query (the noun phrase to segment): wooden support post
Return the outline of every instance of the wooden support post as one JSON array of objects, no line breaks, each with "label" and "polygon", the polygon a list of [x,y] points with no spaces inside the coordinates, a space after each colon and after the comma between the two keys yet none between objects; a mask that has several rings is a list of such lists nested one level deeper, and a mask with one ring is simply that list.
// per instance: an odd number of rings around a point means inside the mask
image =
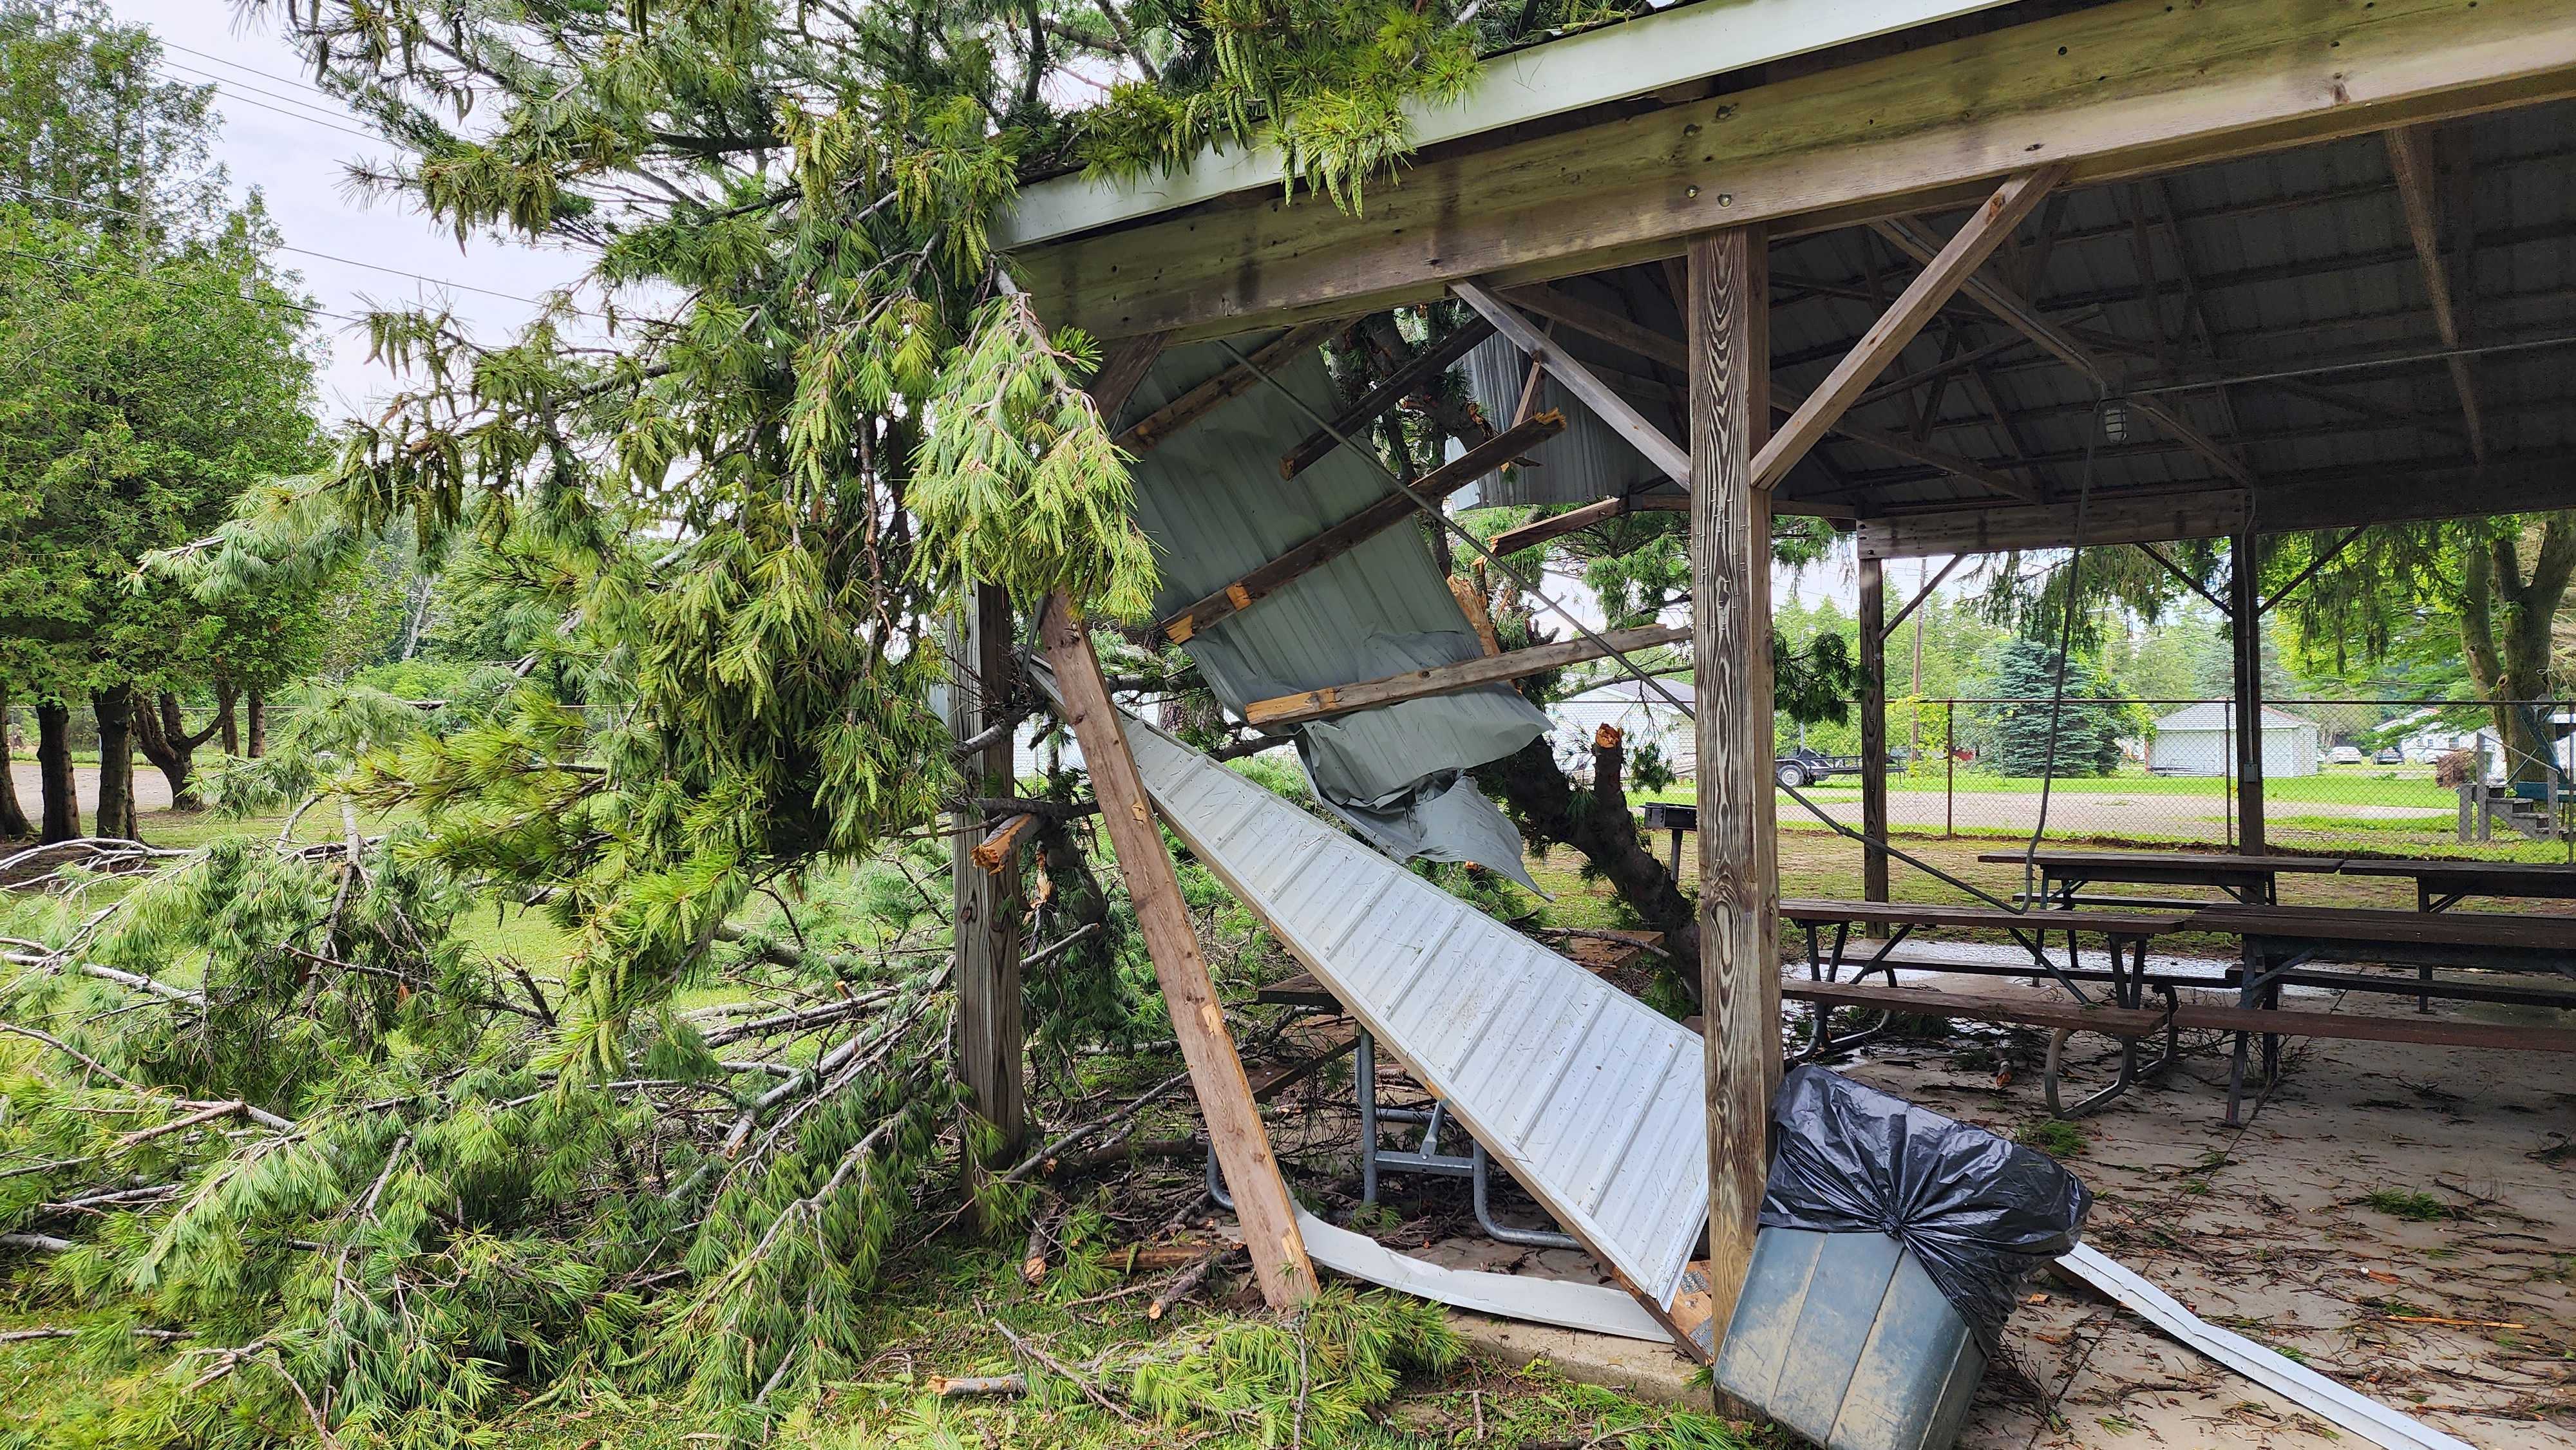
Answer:
[{"label": "wooden support post", "polygon": [[1310,1299],[1317,1287],[1295,1214],[1199,947],[1177,879],[1087,631],[1064,595],[1051,597],[1042,619],[1041,638],[1067,718],[1082,752],[1115,856],[1161,989],[1266,1301],[1276,1309]]},{"label": "wooden support post", "polygon": [[[1000,1134],[999,1161],[1016,1160],[1025,1134],[1023,1063],[1025,1028],[1021,980],[1021,921],[1024,909],[1016,849],[987,869],[977,859],[981,815],[972,804],[976,796],[1011,794],[1015,742],[1007,734],[961,765],[972,779],[967,808],[952,817],[954,934],[958,999],[956,1021],[960,1072],[978,1114]],[[972,738],[998,717],[1000,693],[1012,670],[1013,616],[1007,592],[994,584],[975,585],[950,633],[949,722],[958,739]]]},{"label": "wooden support post", "polygon": [[1888,901],[1890,861],[1884,844],[1888,830],[1885,614],[1883,562],[1875,557],[1859,560],[1857,624],[1860,648],[1860,734],[1862,797],[1862,832],[1868,839],[1864,846],[1864,898],[1870,901]]},{"label": "wooden support post", "polygon": [[1773,688],[1769,648],[1771,543],[1768,493],[1755,487],[1751,464],[1768,425],[1767,248],[1761,227],[1731,228],[1691,239],[1687,250],[1693,603],[1702,958],[1711,1188],[1708,1276],[1714,1325],[1727,1325],[1748,1273],[1765,1181],[1768,1111],[1780,1072],[1779,1024],[1778,891],[1774,835]]},{"label": "wooden support post", "polygon": [[2256,856],[2266,852],[2264,799],[2263,718],[2259,534],[2249,529],[2231,537],[2230,613],[2234,693],[2234,744],[2238,781],[2238,850]]}]

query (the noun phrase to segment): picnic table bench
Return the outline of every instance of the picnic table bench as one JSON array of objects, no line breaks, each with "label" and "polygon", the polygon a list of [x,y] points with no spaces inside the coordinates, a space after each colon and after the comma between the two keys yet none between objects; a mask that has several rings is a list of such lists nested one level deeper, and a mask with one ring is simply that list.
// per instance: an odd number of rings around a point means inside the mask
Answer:
[{"label": "picnic table bench", "polygon": [[[2048,975],[2077,1000],[2066,1006],[2078,1012],[2125,1011],[2164,1021],[2174,1003],[2172,985],[2149,980],[2146,951],[2153,938],[2179,930],[2192,914],[2188,910],[2019,912],[1985,905],[1937,903],[1890,903],[1795,897],[1782,902],[1780,911],[1804,932],[1811,985],[1857,985],[1875,970],[1895,989],[1896,950],[1918,930],[1972,930],[2005,932],[2031,956],[2028,965],[1992,967],[1992,975]],[[2142,1067],[2137,1056],[2138,1033],[2122,1034],[2122,1064],[2117,1081],[2073,1106],[2062,1108],[2057,1097],[2062,1048],[2074,1025],[2030,1014],[2058,1010],[2035,999],[1983,998],[1985,1010],[2017,1006],[2028,1025],[2054,1027],[2042,1088],[2052,1111],[2074,1117],[2111,1101],[2140,1077],[2162,1074],[2177,1060],[2178,1040],[2168,1031],[2164,1055]],[[1814,994],[1783,987],[1783,995],[1809,1001],[1814,1007],[1811,1035],[1797,1055],[1810,1059],[1867,1042],[1887,1030],[1893,1009],[1875,1007],[1876,1021],[1848,1038],[1836,1039],[1831,1026],[1839,1000],[1832,993]],[[1847,950],[1853,925],[1888,927],[1888,934],[1865,960],[1852,961]],[[2103,937],[2108,970],[2083,968],[2078,940],[2086,933]],[[2068,962],[2061,968],[2050,955],[2050,933],[2065,934]],[[2107,987],[2107,1003],[2095,1003],[2080,984],[2088,981]],[[2147,1011],[2146,998],[2150,990],[2163,996],[2165,1013]],[[1849,984],[1840,977],[1845,964],[1855,968]],[[2087,1018],[2107,1022],[2126,1022],[2128,1018]]]},{"label": "picnic table bench", "polygon": [[2095,883],[2178,885],[2214,887],[2243,903],[2277,903],[2277,876],[2287,873],[2333,874],[2345,864],[2338,858],[2274,855],[2239,855],[2210,852],[2140,852],[2043,849],[2034,853],[1997,851],[1979,854],[1982,863],[2020,865],[2028,858],[2042,876],[2041,900],[2057,910],[2086,906],[2122,907],[2197,906],[2199,902],[2083,895],[2082,888]]},{"label": "picnic table bench", "polygon": [[[2322,955],[2355,956],[2393,965],[2418,965],[2419,973],[2413,987],[2420,1011],[2429,1010],[2433,969],[2444,966],[2555,973],[2576,978],[2576,919],[2481,913],[2447,914],[2386,909],[2220,905],[2195,914],[2187,929],[2236,935],[2243,944],[2243,966],[2238,978],[2241,1008],[2277,1011],[2280,990],[2289,973]],[[2235,1123],[2252,1028],[2239,1029],[2232,1068],[2228,1122]],[[2280,1033],[2262,1030],[2266,1080],[2277,1074]],[[2335,981],[2347,989],[2386,991],[2403,989],[2380,979],[2355,975]]]},{"label": "picnic table bench", "polygon": [[2471,896],[2507,899],[2576,900],[2576,866],[2466,860],[2422,859],[2371,860],[2354,859],[2343,862],[2344,875],[2412,878],[2416,885],[2418,910],[2429,913],[2443,911]]}]

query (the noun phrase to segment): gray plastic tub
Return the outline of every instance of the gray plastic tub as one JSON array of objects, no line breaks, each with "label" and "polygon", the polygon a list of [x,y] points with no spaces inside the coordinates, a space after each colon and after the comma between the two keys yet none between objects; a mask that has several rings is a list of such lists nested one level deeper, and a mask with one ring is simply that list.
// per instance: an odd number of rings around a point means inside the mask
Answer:
[{"label": "gray plastic tub", "polygon": [[1747,1282],[1720,1348],[1714,1379],[1725,1392],[1828,1450],[1947,1450],[1955,1440],[1987,1363],[1968,1326],[1900,1242],[1881,1233],[1823,1233],[1766,1226],[1759,1231]]}]

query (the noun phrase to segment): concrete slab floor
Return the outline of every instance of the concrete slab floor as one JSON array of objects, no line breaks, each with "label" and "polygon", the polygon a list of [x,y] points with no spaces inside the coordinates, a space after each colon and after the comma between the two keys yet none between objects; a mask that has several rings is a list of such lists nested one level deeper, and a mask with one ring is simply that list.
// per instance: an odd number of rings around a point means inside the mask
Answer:
[{"label": "concrete slab floor", "polygon": [[[2576,1450],[2576,1057],[2303,1039],[2285,1043],[2287,1071],[2249,1127],[2223,1127],[2227,1041],[2185,1038],[2190,1057],[2165,1083],[2139,1088],[2067,1132],[2037,1129],[2098,1195],[2086,1237],[2202,1314],[2479,1447]],[[2358,1443],[2290,1403],[2189,1352],[2080,1286],[2044,1279],[2015,1317],[1960,1443],[1962,1450],[2034,1450],[2038,1447],[2212,1446],[2315,1450]],[[1964,1028],[1947,1040],[1884,1043],[1832,1066],[1950,1116],[2011,1135],[2048,1121],[2037,1084],[2044,1035]],[[1544,1355],[1570,1377],[1674,1404],[1705,1401],[1683,1356],[1659,1346],[1457,1315],[1461,1329],[1481,1350],[1514,1365]],[[1454,1237],[1419,1251],[1444,1263],[1601,1282],[1589,1256]],[[2349,997],[2298,1006],[2412,1015],[2409,1000]]]}]

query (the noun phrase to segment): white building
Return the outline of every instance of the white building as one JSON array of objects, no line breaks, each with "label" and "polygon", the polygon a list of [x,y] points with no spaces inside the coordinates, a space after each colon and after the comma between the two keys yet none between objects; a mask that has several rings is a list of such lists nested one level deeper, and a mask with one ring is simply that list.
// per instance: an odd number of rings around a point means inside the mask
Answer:
[{"label": "white building", "polygon": [[[2160,774],[2214,776],[2232,773],[2233,706],[2225,702],[2205,702],[2185,707],[2157,720],[2148,745],[2148,768]],[[2316,775],[2321,761],[2321,728],[2315,723],[2266,707],[2263,711],[2263,771],[2266,778]]]}]

